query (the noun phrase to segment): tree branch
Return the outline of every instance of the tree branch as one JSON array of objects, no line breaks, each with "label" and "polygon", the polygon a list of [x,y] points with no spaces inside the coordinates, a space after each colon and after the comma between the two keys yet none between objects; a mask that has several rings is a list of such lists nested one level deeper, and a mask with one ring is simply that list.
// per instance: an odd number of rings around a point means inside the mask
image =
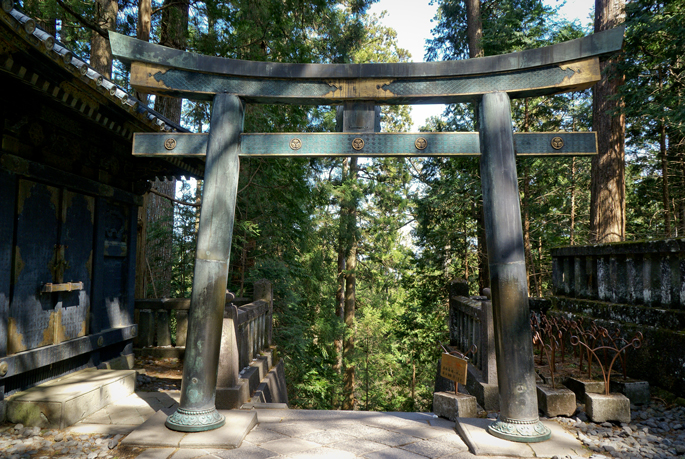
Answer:
[{"label": "tree branch", "polygon": [[68,6],[61,0],[56,0],[57,3],[66,11],[71,15],[75,17],[80,23],[94,31],[103,37],[104,39],[109,40],[107,31],[103,29],[96,24],[92,23],[83,17],[73,10]]},{"label": "tree branch", "polygon": [[150,189],[149,192],[150,193],[154,194],[169,200],[176,203],[183,205],[188,206],[199,208],[201,207],[201,202],[200,204],[196,203],[192,203],[178,200],[170,196],[160,192],[154,189]]},{"label": "tree branch", "polygon": [[243,188],[239,190],[237,194],[239,194],[247,188],[251,184],[253,179],[261,167],[261,163],[260,163],[257,168],[255,172],[253,173],[248,182]]}]

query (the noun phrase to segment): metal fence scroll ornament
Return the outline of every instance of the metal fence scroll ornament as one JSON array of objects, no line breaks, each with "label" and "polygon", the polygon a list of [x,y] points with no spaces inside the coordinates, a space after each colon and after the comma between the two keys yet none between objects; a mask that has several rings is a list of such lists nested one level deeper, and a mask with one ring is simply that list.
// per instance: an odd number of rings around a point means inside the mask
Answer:
[{"label": "metal fence scroll ornament", "polygon": [[570,325],[570,321],[562,317],[549,317],[543,314],[539,316],[535,315],[531,316],[531,327],[533,338],[533,346],[538,349],[539,358],[538,361],[539,366],[543,364],[543,357],[546,358],[550,371],[550,377],[552,381],[552,387],[555,388],[555,377],[557,358],[557,352],[560,352],[561,363],[565,363],[565,344],[568,338],[567,336]]},{"label": "metal fence scroll ornament", "polygon": [[538,345],[541,351],[540,356],[544,353],[547,359],[549,367],[551,383],[553,389],[556,389],[555,384],[555,355],[558,344],[558,342],[551,333],[545,333],[547,337],[547,343],[543,338],[543,334],[538,330],[533,330],[533,344]]},{"label": "metal fence scroll ornament", "polygon": [[[593,322],[593,331],[585,333],[585,340],[581,340],[580,336],[574,335],[570,338],[573,346],[583,346],[589,354],[596,359],[601,369],[605,387],[605,395],[609,395],[610,391],[610,382],[613,366],[618,358],[623,354],[622,360],[624,373],[626,365],[625,352],[628,348],[632,348],[636,349],[640,348],[643,340],[642,334],[639,331],[630,341],[620,338],[620,330],[617,329],[612,336],[606,328],[595,325]],[[614,356],[606,369],[606,357],[608,352],[613,352]],[[590,339],[594,345],[599,341],[600,346],[590,347],[587,343]],[[596,353],[601,350],[605,358],[603,362]],[[622,342],[623,346],[619,348],[618,342]],[[591,361],[588,362],[590,367]]]}]

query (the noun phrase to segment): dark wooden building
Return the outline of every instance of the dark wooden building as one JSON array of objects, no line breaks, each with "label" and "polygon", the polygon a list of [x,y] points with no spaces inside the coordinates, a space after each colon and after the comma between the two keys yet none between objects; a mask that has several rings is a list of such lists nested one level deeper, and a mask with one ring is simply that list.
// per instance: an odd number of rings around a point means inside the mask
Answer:
[{"label": "dark wooden building", "polygon": [[130,356],[136,328],[133,318],[138,207],[151,179],[167,177],[202,177],[204,163],[198,160],[132,158],[131,153],[132,133],[181,130],[104,78],[14,7],[12,0],[3,0],[0,15],[0,85],[3,94],[0,109],[1,148],[0,153],[0,401],[7,395],[76,370],[96,365],[109,360]]}]

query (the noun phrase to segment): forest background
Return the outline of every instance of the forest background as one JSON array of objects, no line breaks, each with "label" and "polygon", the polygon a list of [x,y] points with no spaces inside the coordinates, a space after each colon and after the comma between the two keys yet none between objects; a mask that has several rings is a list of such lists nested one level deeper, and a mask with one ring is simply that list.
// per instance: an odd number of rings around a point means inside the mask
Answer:
[{"label": "forest background", "polygon": [[[228,289],[249,298],[253,281],[264,278],[274,282],[274,338],[285,363],[291,405],[299,408],[430,411],[439,345],[447,341],[447,287],[454,278],[468,279],[473,295],[488,285],[478,159],[469,158],[242,159]],[[636,0],[631,2],[597,0],[594,31],[625,21],[627,29],[623,53],[605,63],[610,93],[599,105],[591,90],[512,102],[515,131],[596,131],[611,153],[604,158],[518,158],[517,163],[530,296],[549,295],[552,246],[685,236],[685,111],[683,99],[685,42],[685,1]],[[374,0],[24,0],[18,5],[72,50],[89,57],[93,67],[130,91],[127,69],[110,57],[106,35],[108,29],[180,49],[236,59],[287,62],[356,63],[408,61],[410,55],[396,45],[396,33],[366,11]],[[578,38],[593,32],[593,26],[561,19],[555,8],[537,0],[504,0],[497,2],[432,0],[438,7],[426,55],[427,60],[446,60],[501,54]],[[201,181],[155,182],[139,215],[138,297],[190,297],[195,241],[201,198]],[[247,106],[244,132],[335,132],[335,107]],[[138,98],[195,133],[207,130],[212,105],[137,94]],[[442,116],[427,119],[422,131],[477,131],[473,104],[450,105]],[[382,107],[382,132],[406,132],[411,125],[409,106]],[[609,214],[617,230],[601,232],[601,219]],[[601,207],[602,186],[609,191],[609,207]]]}]

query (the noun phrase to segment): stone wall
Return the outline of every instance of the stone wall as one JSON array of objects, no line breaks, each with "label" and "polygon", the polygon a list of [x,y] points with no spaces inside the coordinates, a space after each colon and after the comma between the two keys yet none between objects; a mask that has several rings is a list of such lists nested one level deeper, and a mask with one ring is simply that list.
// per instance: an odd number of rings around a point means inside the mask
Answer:
[{"label": "stone wall", "polygon": [[612,330],[619,328],[624,338],[630,339],[637,332],[642,333],[644,338],[642,346],[639,350],[631,350],[627,368],[629,376],[649,381],[651,385],[661,387],[681,396],[685,395],[685,305],[685,239],[671,239],[667,240],[566,247],[552,249],[554,287],[550,314],[561,315],[570,319],[583,318],[587,321],[595,320],[598,324]]}]

